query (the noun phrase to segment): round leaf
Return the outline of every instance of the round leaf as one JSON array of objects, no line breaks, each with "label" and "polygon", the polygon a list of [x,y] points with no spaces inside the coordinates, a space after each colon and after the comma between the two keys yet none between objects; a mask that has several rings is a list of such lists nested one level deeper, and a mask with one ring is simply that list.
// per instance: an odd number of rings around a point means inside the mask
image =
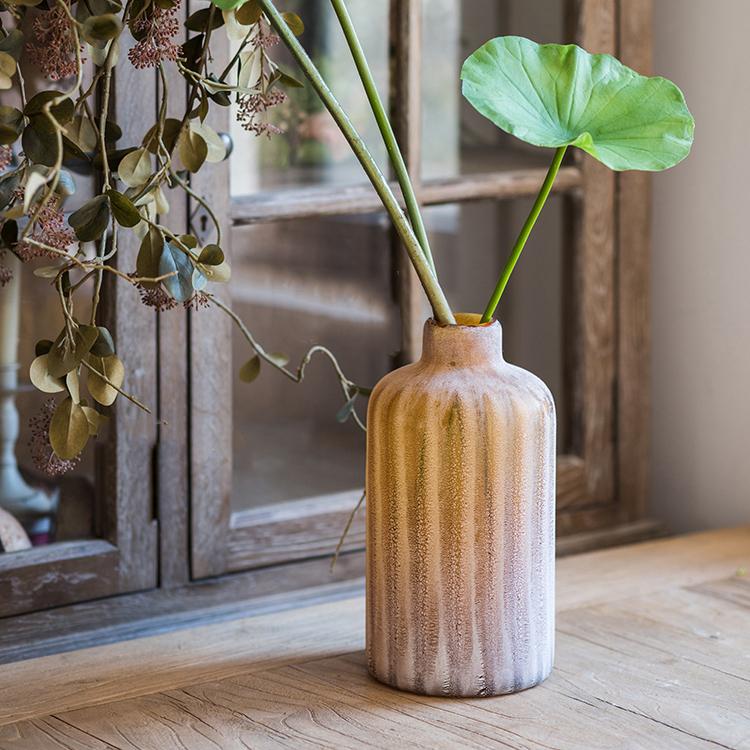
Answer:
[{"label": "round leaf", "polygon": [[267,355],[270,360],[279,367],[285,367],[289,362],[289,357],[282,353],[269,353]]},{"label": "round leaf", "polygon": [[75,232],[78,239],[84,242],[96,240],[104,233],[108,226],[110,215],[110,208],[107,196],[99,195],[84,204],[68,218],[68,222]]},{"label": "round leaf", "polygon": [[220,246],[213,244],[209,244],[202,249],[197,261],[201,264],[213,266],[217,266],[224,262],[224,254]]},{"label": "round leaf", "polygon": [[[142,239],[136,263],[136,272],[139,277],[144,278],[154,278],[160,275],[159,269],[160,261],[164,244],[164,239],[161,231],[154,227],[150,227]],[[140,282],[145,286],[150,287],[154,286],[153,282]]]},{"label": "round leaf", "polygon": [[48,365],[48,358],[46,354],[37,357],[32,361],[29,372],[29,376],[32,384],[40,391],[46,393],[55,393],[63,391],[65,388],[61,379],[50,376]]},{"label": "round leaf", "polygon": [[301,18],[296,13],[290,12],[283,12],[282,16],[292,32],[296,36],[300,36],[304,31],[304,24]]},{"label": "round leaf", "polygon": [[220,135],[208,125],[198,122],[193,122],[191,125],[192,130],[200,136],[206,143],[207,149],[206,161],[210,163],[217,163],[223,161],[227,154],[227,149]]},{"label": "round leaf", "polygon": [[503,130],[528,143],[545,147],[577,146],[612,169],[657,171],[671,167],[687,156],[692,145],[694,124],[682,93],[671,81],[660,77],[644,77],[606,54],[591,54],[575,45],[539,45],[523,37],[507,36],[489,41],[470,56],[462,67],[463,94],[476,109]]},{"label": "round leaf", "polygon": [[98,336],[94,344],[90,349],[90,353],[99,357],[107,357],[114,354],[115,350],[113,338],[107,328],[103,326],[97,326]]},{"label": "round leaf", "polygon": [[259,375],[261,367],[261,360],[256,354],[244,364],[240,369],[239,374],[239,378],[242,382],[249,383],[253,382]]},{"label": "round leaf", "polygon": [[184,252],[170,243],[164,242],[159,265],[159,275],[173,274],[161,282],[172,298],[179,302],[185,302],[193,297],[194,291],[192,280],[194,267]]},{"label": "round leaf", "polygon": [[105,42],[116,37],[122,28],[122,24],[118,16],[112,13],[95,16],[90,16],[84,22],[82,28],[82,34],[85,39],[96,46],[98,43]]},{"label": "round leaf", "polygon": [[75,404],[80,404],[80,383],[78,371],[74,369],[66,375],[66,386],[71,398]]},{"label": "round leaf", "polygon": [[140,222],[142,218],[138,210],[130,199],[124,195],[112,189],[108,189],[107,194],[109,199],[112,212],[116,220],[121,226],[128,227],[136,226]]},{"label": "round leaf", "polygon": [[262,15],[262,9],[257,0],[248,0],[237,9],[235,14],[238,23],[247,26],[249,26],[259,21]]},{"label": "round leaf", "polygon": [[147,150],[143,148],[135,150],[128,154],[121,160],[117,169],[118,175],[121,181],[125,183],[128,187],[137,188],[147,183],[151,176],[152,172],[151,158]]},{"label": "round leaf", "polygon": [[70,398],[66,398],[57,408],[51,420],[49,433],[50,443],[58,457],[65,460],[72,459],[79,455],[87,443],[89,436],[89,424],[82,407]]},{"label": "round leaf", "polygon": [[90,394],[98,403],[104,406],[110,406],[115,400],[118,394],[118,390],[123,384],[125,372],[123,362],[115,355],[104,357],[97,357],[89,355],[87,362],[98,372],[88,371],[87,387]]},{"label": "round leaf", "polygon": [[52,377],[62,377],[75,368],[90,350],[98,337],[98,329],[93,326],[80,325],[74,332],[72,344],[63,331],[49,350],[47,364],[49,372]]},{"label": "round leaf", "polygon": [[223,262],[216,266],[199,263],[199,267],[204,276],[211,282],[220,283],[228,283],[231,277],[231,268],[225,259]]},{"label": "round leaf", "polygon": [[5,105],[0,105],[0,145],[8,145],[13,143],[21,133],[24,124],[22,112],[16,108]]},{"label": "round leaf", "polygon": [[208,155],[208,148],[206,140],[192,128],[188,127],[181,132],[177,142],[177,147],[180,158],[184,166],[191,172],[197,172],[205,161]]},{"label": "round leaf", "polygon": [[89,427],[89,435],[92,437],[96,437],[103,423],[106,422],[107,418],[91,407],[87,406],[81,406],[87,419]]}]

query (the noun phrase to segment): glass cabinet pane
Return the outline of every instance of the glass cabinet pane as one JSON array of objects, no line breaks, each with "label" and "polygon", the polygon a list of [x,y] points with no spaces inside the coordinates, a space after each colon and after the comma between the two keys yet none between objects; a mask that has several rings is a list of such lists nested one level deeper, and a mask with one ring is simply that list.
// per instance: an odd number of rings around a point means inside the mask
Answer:
[{"label": "glass cabinet pane", "polygon": [[[268,112],[268,121],[282,130],[282,134],[255,136],[244,129],[234,116],[231,120],[234,152],[232,158],[231,189],[234,196],[250,195],[258,191],[314,184],[347,184],[364,182],[366,178],[346,141],[283,45],[278,44],[269,49],[269,56],[286,71],[305,84],[302,88],[285,88],[288,99]],[[327,0],[293,0],[285,4],[284,10],[297,12],[304,21],[305,30],[300,39],[381,166],[385,164],[385,151],[367,101],[362,92],[356,70],[339,25]],[[388,99],[388,3],[351,0],[347,7],[355,25],[383,101]]]},{"label": "glass cabinet pane", "polygon": [[[567,405],[564,393],[563,320],[563,265],[565,258],[563,243],[563,198],[553,195],[549,200],[504,293],[495,316],[503,326],[504,357],[510,362],[537,374],[552,391],[558,412],[558,445],[561,449],[568,442],[565,432]],[[431,207],[426,210],[425,218],[440,280],[455,311],[482,312],[509,254],[518,232],[531,207],[532,199],[518,199],[511,201],[487,201]]]},{"label": "glass cabinet pane", "polygon": [[422,169],[424,179],[449,177],[465,174],[494,171],[511,168],[546,166],[551,158],[551,152],[528,146],[502,132],[488,120],[476,112],[461,96],[459,78],[462,62],[475,50],[491,38],[500,35],[522,35],[541,43],[565,41],[564,3],[530,3],[525,0],[501,0],[491,3],[472,0],[425,0],[423,15],[423,36],[426,42],[423,47],[422,90]]},{"label": "glass cabinet pane", "polygon": [[[391,293],[391,252],[387,224],[381,215],[347,216],[234,228],[234,257],[231,287],[233,307],[268,351],[282,353],[290,358],[289,368],[294,369],[310,346],[321,343],[335,354],[346,376],[361,386],[370,387],[391,368],[392,356],[399,348],[399,317]],[[335,418],[345,401],[333,368],[325,357],[317,354],[309,366],[304,383],[297,385],[264,364],[258,378],[250,384],[234,380],[234,456],[232,509],[236,511],[287,500],[308,498],[361,488],[364,483],[364,434],[351,419],[341,425]],[[238,330],[233,333],[233,356],[235,373],[251,355],[250,347]],[[359,398],[358,409],[364,419],[367,399]]]},{"label": "glass cabinet pane", "polygon": [[[14,396],[3,392],[3,418],[0,422],[0,438],[5,448],[0,485],[0,508],[4,508],[23,526],[34,546],[95,537],[95,443],[91,440],[80,460],[62,461],[53,456],[47,434],[52,413],[60,398],[60,394],[44,394],[29,386],[29,367],[35,356],[35,341],[54,337],[64,326],[56,295],[50,293],[49,280],[34,276],[31,265],[22,265],[8,255],[2,261],[13,270],[14,278],[0,292],[0,319],[3,361],[0,366],[4,379],[13,369],[13,360],[17,363],[18,390]],[[13,440],[14,407],[18,417],[18,436]],[[13,318],[18,315],[18,346],[13,345],[15,338]],[[88,319],[88,311],[83,308],[76,313],[83,319]],[[14,301],[19,292],[18,303]],[[6,517],[5,523],[12,524]]]}]

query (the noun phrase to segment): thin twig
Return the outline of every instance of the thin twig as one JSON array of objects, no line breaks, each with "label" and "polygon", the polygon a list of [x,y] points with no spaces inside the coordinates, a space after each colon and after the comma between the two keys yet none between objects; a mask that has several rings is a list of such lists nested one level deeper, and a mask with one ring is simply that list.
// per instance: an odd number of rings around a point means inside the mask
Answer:
[{"label": "thin twig", "polygon": [[340,537],[331,561],[330,570],[331,574],[333,571],[346,538],[357,513],[365,500],[366,491],[363,491],[357,504],[350,513],[349,517]]},{"label": "thin twig", "polygon": [[[321,345],[314,345],[303,356],[296,371],[292,371],[274,359],[255,338],[242,320],[234,311],[218,298],[210,293],[206,293],[208,300],[221,309],[233,320],[258,357],[273,367],[295,383],[301,383],[304,378],[307,366],[315,354],[321,354],[327,358],[335,370],[343,394],[347,402],[355,395],[365,393],[367,389],[362,388],[346,377],[335,355],[328,349]],[[352,409],[352,417],[357,425],[364,431],[367,431],[365,426],[355,409]]]}]

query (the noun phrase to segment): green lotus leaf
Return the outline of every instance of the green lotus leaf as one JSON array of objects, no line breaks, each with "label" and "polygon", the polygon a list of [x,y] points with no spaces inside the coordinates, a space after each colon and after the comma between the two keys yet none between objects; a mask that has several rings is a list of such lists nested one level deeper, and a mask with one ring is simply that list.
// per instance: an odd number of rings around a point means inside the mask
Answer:
[{"label": "green lotus leaf", "polygon": [[674,166],[688,155],[693,141],[694,122],[679,88],[666,78],[642,76],[609,55],[589,53],[575,45],[538,44],[522,37],[506,36],[490,40],[467,59],[461,73],[463,94],[476,109],[503,130],[528,143],[544,147],[576,146],[614,170],[635,170],[658,171]]}]

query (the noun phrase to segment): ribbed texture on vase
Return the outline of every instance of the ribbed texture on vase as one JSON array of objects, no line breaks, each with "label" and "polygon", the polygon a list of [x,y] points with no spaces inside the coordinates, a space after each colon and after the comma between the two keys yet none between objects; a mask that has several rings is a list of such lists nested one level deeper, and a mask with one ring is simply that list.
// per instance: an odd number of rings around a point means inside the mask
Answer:
[{"label": "ribbed texture on vase", "polygon": [[551,394],[538,378],[501,360],[501,326],[443,328],[428,321],[422,361],[388,374],[374,389],[368,411],[367,485],[367,647],[369,670],[376,679],[404,690],[434,695],[492,695],[520,690],[541,682],[551,671],[554,648],[554,534],[555,418]]}]

